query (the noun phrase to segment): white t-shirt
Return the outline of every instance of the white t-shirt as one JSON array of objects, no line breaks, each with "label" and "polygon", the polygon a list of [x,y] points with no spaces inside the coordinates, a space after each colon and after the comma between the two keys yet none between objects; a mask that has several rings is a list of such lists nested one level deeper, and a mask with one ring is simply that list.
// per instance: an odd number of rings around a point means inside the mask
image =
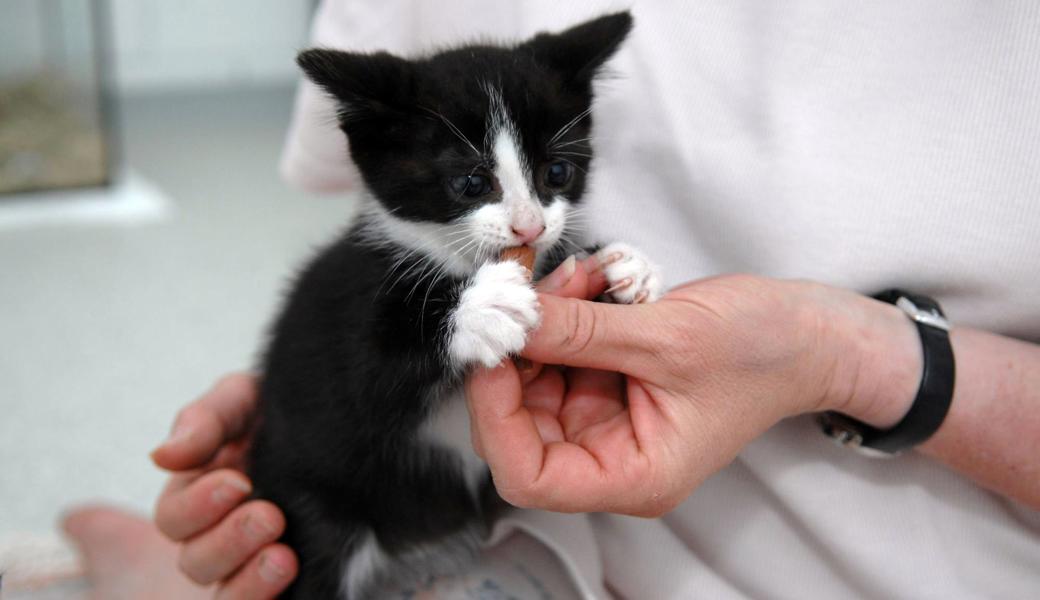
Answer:
[{"label": "white t-shirt", "polygon": [[[953,322],[1035,342],[1040,341],[1040,1],[943,0],[871,2],[646,0],[634,2],[635,30],[610,65],[613,76],[602,81],[595,108],[597,157],[586,199],[602,241],[623,240],[638,245],[661,263],[671,284],[723,272],[744,271],[779,277],[807,278],[867,293],[895,285],[937,298]],[[1040,598],[1040,514],[990,493],[914,452],[885,462],[870,460],[830,444],[807,416],[784,421],[747,447],[731,465],[708,480],[672,513],[655,521],[607,515],[520,514],[504,526],[520,526],[555,550],[585,596],[641,598]],[[314,29],[314,44],[359,50],[389,49],[406,55],[490,33],[518,40],[540,30],[557,30],[624,5],[614,2],[517,1],[492,6],[487,0],[332,2],[321,7]],[[288,180],[312,190],[346,190],[359,185],[341,133],[331,126],[332,104],[311,85],[302,85],[281,169]]]}]

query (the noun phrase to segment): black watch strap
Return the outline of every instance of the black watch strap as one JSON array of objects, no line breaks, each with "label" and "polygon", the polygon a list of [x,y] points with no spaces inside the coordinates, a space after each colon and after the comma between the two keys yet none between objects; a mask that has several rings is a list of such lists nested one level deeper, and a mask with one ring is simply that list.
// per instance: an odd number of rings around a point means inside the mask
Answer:
[{"label": "black watch strap", "polygon": [[820,419],[824,432],[841,444],[885,455],[892,455],[922,443],[938,430],[944,420],[952,401],[955,379],[955,361],[949,338],[949,326],[939,305],[931,298],[911,294],[902,290],[890,289],[873,296],[878,300],[899,306],[914,321],[920,336],[923,349],[923,366],[921,383],[916,396],[908,412],[899,423],[887,430],[881,430],[841,414],[832,412],[823,413]]}]

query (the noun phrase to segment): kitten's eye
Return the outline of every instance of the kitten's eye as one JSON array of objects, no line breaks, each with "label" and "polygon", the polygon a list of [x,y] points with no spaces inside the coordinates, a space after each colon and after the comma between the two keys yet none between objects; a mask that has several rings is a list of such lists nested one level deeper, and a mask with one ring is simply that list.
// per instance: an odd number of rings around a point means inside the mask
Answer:
[{"label": "kitten's eye", "polygon": [[451,178],[449,182],[450,187],[458,196],[479,197],[489,193],[492,189],[491,183],[489,178],[483,175],[462,175]]},{"label": "kitten's eye", "polygon": [[545,185],[549,187],[558,188],[565,186],[570,180],[573,174],[573,168],[571,164],[561,161],[557,161],[550,164],[545,172]]}]

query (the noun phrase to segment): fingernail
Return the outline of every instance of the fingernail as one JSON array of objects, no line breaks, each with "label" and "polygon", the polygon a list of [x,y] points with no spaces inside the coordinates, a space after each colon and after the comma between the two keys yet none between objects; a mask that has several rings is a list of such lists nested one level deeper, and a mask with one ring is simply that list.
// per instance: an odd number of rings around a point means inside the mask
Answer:
[{"label": "fingernail", "polygon": [[176,424],[167,439],[151,452],[153,455],[162,448],[164,448],[179,444],[188,439],[192,435],[194,430],[189,426],[186,425]]},{"label": "fingernail", "polygon": [[540,285],[541,291],[549,292],[563,288],[569,282],[576,272],[576,259],[574,255],[570,255],[559,267],[543,279]]},{"label": "fingernail", "polygon": [[251,487],[248,482],[236,477],[229,477],[223,481],[212,493],[212,499],[214,503],[222,505],[229,503],[230,501],[239,499],[248,494],[252,491]]},{"label": "fingernail", "polygon": [[249,538],[255,540],[261,540],[269,538],[275,529],[267,522],[263,520],[247,514],[243,519],[241,526]]},{"label": "fingernail", "polygon": [[620,252],[613,252],[599,260],[599,266],[597,267],[601,268],[619,261],[624,257],[624,254]]},{"label": "fingernail", "polygon": [[288,566],[278,564],[278,557],[275,555],[265,554],[261,559],[259,566],[259,572],[261,576],[265,581],[273,583],[278,582],[286,578],[288,573]]},{"label": "fingernail", "polygon": [[587,273],[592,274],[598,272],[603,266],[597,254],[592,254],[582,261],[582,262]]}]

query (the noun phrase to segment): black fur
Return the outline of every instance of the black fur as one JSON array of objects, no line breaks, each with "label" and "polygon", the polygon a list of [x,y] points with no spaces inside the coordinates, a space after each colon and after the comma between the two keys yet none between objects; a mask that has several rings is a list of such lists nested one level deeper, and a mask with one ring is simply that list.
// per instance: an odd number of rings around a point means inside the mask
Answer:
[{"label": "black fur", "polygon": [[[418,545],[434,544],[472,524],[482,531],[488,519],[487,505],[468,491],[454,455],[417,439],[416,433],[446,391],[459,386],[463,372],[447,358],[448,320],[469,280],[457,276],[420,280],[422,269],[395,281],[411,264],[396,264],[401,250],[363,236],[364,220],[319,254],[300,275],[272,331],[262,370],[260,425],[252,449],[250,473],[258,494],[283,508],[289,524],[285,539],[300,556],[301,575],[285,596],[312,599],[338,596],[344,563],[370,530],[386,553],[396,556]],[[410,61],[384,53],[367,55],[320,49],[302,52],[298,61],[308,76],[341,102],[340,125],[350,142],[351,154],[373,196],[398,219],[449,224],[484,202],[496,202],[499,190],[475,201],[453,192],[447,183],[454,176],[491,169],[492,156],[477,156],[447,125],[448,121],[470,140],[484,140],[489,104],[485,81],[497,86],[520,131],[524,152],[535,166],[551,160],[546,143],[563,125],[590,108],[593,77],[631,29],[631,16],[619,12],[557,34],[542,34],[516,47],[466,46]],[[577,204],[584,190],[589,157],[570,155],[567,160],[577,167],[565,196]],[[586,116],[563,139],[588,138],[592,120]],[[591,155],[587,141],[570,146]],[[549,191],[537,189],[542,202],[548,202]],[[558,247],[557,260],[569,252]],[[419,254],[408,260],[427,261]]]}]

